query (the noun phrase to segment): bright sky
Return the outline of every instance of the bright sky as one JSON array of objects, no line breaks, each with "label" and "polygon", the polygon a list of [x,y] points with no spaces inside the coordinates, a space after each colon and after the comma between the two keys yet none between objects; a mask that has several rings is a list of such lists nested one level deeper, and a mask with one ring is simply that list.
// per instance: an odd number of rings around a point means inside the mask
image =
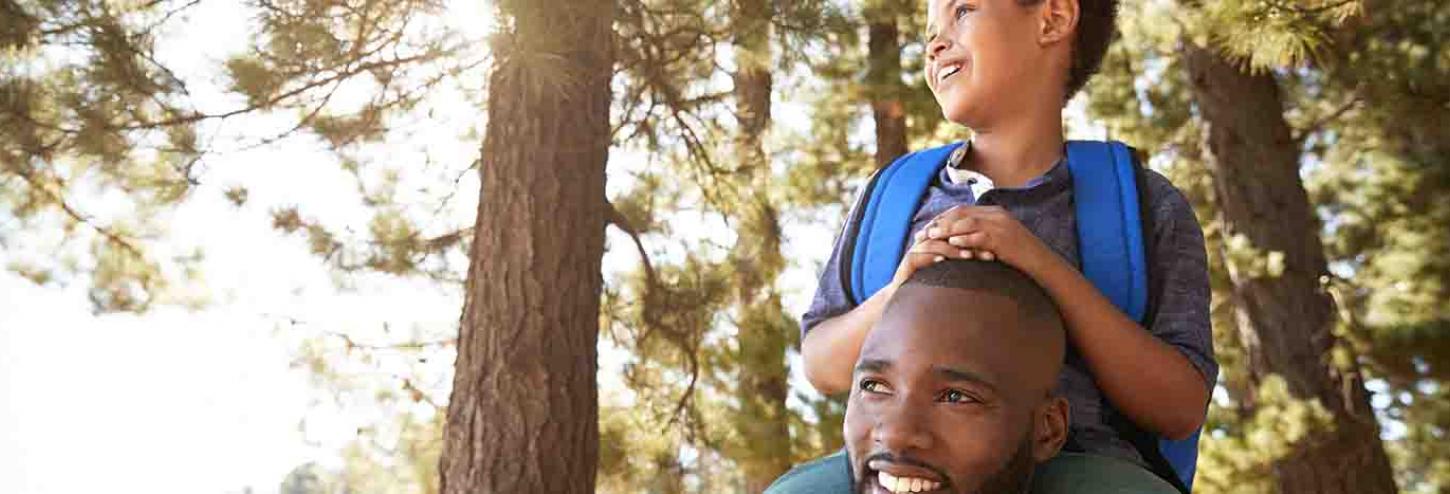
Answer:
[{"label": "bright sky", "polygon": [[[365,228],[368,218],[358,202],[355,181],[339,169],[335,157],[308,139],[291,139],[270,147],[214,156],[206,162],[201,184],[166,222],[173,236],[166,246],[180,252],[198,246],[204,251],[203,284],[194,293],[212,301],[200,311],[166,306],[143,315],[93,315],[83,285],[39,286],[6,270],[0,271],[0,493],[23,494],[96,492],[205,493],[275,492],[287,472],[308,461],[336,465],[338,450],[353,438],[356,429],[380,418],[380,412],[353,401],[340,406],[312,384],[313,374],[290,365],[302,341],[327,332],[346,333],[362,341],[382,343],[447,332],[457,324],[460,296],[456,289],[384,276],[351,277],[344,290],[297,237],[283,237],[271,227],[271,208],[298,204],[305,214],[336,228]],[[248,40],[245,17],[232,2],[202,2],[160,50],[160,58],[174,64],[207,110],[234,108],[235,98],[223,95],[214,67]],[[464,142],[446,131],[415,136],[409,144],[380,150],[379,162],[417,163],[422,148],[444,164],[407,179],[428,180],[468,165],[476,156],[477,142]],[[477,197],[477,176],[468,173],[459,184],[457,197],[441,212],[445,221],[470,222]],[[488,31],[487,7],[460,0],[450,12],[458,27],[474,34]],[[478,121],[476,111],[442,100],[437,118],[441,125],[460,130]],[[284,124],[284,118],[228,120],[222,134],[255,136]],[[220,191],[238,183],[249,187],[249,203],[240,209],[225,201]],[[0,264],[17,257],[47,253],[0,251]],[[446,391],[447,381],[419,384]],[[76,202],[95,206],[102,199],[81,197]],[[86,210],[105,218],[103,206]]]}]

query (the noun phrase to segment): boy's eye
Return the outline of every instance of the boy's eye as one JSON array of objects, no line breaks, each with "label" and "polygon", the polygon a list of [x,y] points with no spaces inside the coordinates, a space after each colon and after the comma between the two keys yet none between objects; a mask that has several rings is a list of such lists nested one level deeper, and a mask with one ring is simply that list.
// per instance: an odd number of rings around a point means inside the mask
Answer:
[{"label": "boy's eye", "polygon": [[975,9],[965,4],[958,4],[954,9],[953,15],[955,19],[960,19]]},{"label": "boy's eye", "polygon": [[954,390],[948,390],[942,394],[942,401],[950,403],[961,403],[965,404],[974,403],[978,403],[980,401],[973,396],[958,390],[952,389]]}]

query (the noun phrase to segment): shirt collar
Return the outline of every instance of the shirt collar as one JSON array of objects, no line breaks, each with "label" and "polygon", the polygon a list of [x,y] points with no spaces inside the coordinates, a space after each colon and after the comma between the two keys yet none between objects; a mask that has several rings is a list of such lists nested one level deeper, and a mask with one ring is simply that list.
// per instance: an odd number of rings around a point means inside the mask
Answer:
[{"label": "shirt collar", "polygon": [[[975,195],[979,197],[987,190],[992,190],[994,186],[989,178],[984,175],[964,167],[965,159],[971,151],[972,141],[967,141],[949,156],[944,174],[944,178],[955,184],[965,183],[972,184]],[[1008,190],[1023,190],[1036,189],[1046,184],[1068,184],[1069,171],[1065,165],[1066,161],[1064,152],[1064,158],[1060,158],[1046,173],[1030,180],[1022,187]],[[984,190],[977,191],[977,186],[973,182],[985,184]],[[1058,187],[1047,187],[1054,190]]]}]

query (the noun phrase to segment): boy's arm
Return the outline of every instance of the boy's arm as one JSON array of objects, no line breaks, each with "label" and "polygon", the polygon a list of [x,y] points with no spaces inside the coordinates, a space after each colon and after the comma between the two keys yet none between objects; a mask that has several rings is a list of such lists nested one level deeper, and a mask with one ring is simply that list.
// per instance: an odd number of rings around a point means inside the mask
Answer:
[{"label": "boy's arm", "polygon": [[[904,255],[891,282],[859,305],[853,305],[846,296],[839,270],[843,257],[839,237],[832,256],[821,275],[815,297],[809,310],[802,318],[801,354],[806,376],[814,387],[823,394],[830,395],[849,391],[852,372],[866,336],[880,318],[895,291],[917,269],[954,255],[958,250],[946,242],[938,240],[918,242]],[[846,228],[846,232],[852,232],[855,228]]]},{"label": "boy's arm", "polygon": [[[1199,362],[1191,361],[1186,352],[1195,351],[1147,330],[1121,312],[1105,297],[1076,268],[1045,245],[1005,210],[988,207],[962,207],[945,213],[928,229],[927,238],[948,239],[959,248],[993,253],[995,257],[1022,270],[1037,281],[1056,302],[1066,324],[1069,338],[1090,369],[1097,384],[1114,406],[1143,428],[1160,436],[1176,439],[1189,436],[1201,427],[1212,378]],[[1191,228],[1197,233],[1197,258],[1171,260],[1184,265],[1183,271],[1200,270],[1203,284],[1207,283],[1202,237],[1190,210],[1186,209],[1192,225],[1158,225],[1167,228]],[[1169,235],[1182,241],[1193,235]]]},{"label": "boy's arm", "polygon": [[801,342],[801,353],[806,377],[813,386],[824,395],[832,395],[849,391],[852,370],[866,336],[881,316],[887,303],[895,292],[896,286],[886,286],[860,305],[840,315],[823,320],[805,332]]},{"label": "boy's arm", "polygon": [[1120,311],[1076,269],[1049,250],[1046,258],[1023,269],[1037,280],[1058,304],[1072,343],[1088,365],[1097,384],[1115,407],[1145,429],[1170,439],[1184,439],[1202,427],[1209,391],[1205,378],[1181,351],[1156,337]]}]

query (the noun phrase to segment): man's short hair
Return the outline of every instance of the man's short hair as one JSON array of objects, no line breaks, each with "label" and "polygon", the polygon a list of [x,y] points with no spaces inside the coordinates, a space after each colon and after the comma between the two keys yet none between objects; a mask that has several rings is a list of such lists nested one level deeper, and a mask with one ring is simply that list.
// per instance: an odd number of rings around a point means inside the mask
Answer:
[{"label": "man's short hair", "polygon": [[1046,292],[1026,274],[1002,262],[948,259],[917,270],[903,286],[919,285],[937,287],[952,288],[998,294],[1016,302],[1024,321],[1051,321],[1057,329],[1062,327],[1062,319],[1057,306]]}]

